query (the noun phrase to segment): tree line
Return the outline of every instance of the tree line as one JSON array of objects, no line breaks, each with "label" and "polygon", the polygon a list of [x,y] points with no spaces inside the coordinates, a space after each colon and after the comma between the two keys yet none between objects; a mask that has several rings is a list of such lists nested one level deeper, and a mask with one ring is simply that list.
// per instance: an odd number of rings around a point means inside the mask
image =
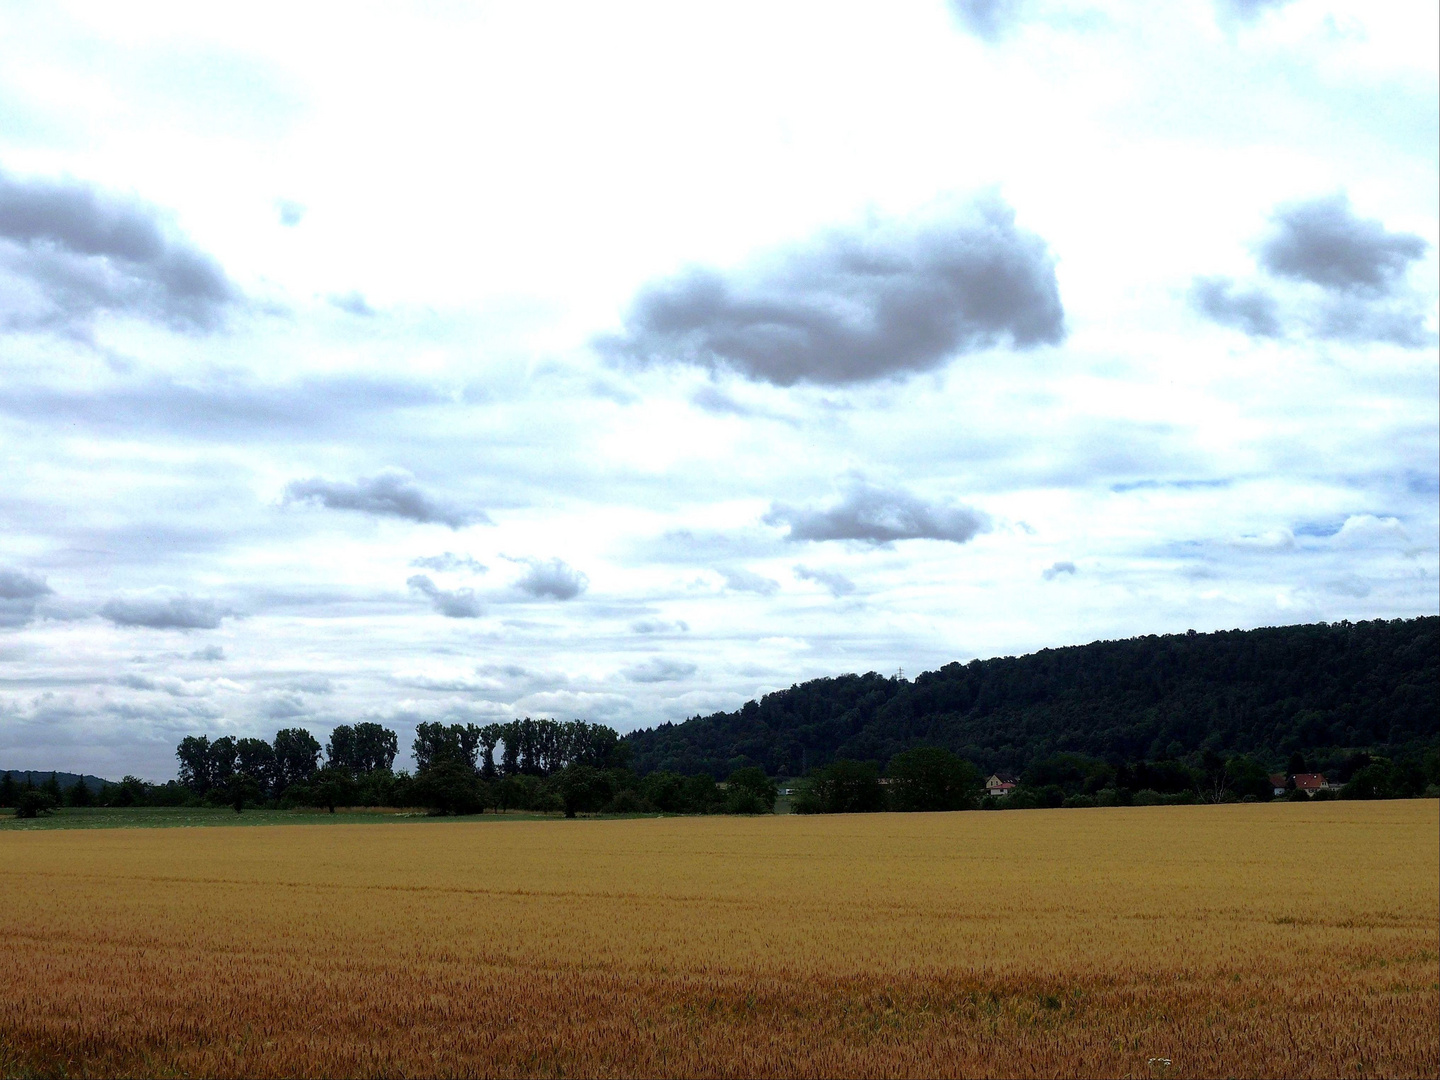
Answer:
[{"label": "tree line", "polygon": [[1440,617],[1410,618],[1142,637],[948,665],[910,680],[871,673],[815,679],[746,703],[741,708],[627,734],[636,771],[666,770],[723,777],[739,767],[758,766],[772,776],[802,776],[837,759],[885,762],[917,746],[941,747],[989,772],[1019,772],[1058,753],[1080,754],[1112,763],[1185,759],[1196,765],[1207,751],[1226,759],[1249,756],[1268,771],[1281,770],[1292,753],[1302,752],[1324,769],[1340,766],[1359,752],[1397,759],[1440,744]]},{"label": "tree line", "polygon": [[[1292,754],[1284,771],[1274,774],[1254,758],[1206,753],[1194,764],[1171,760],[1112,763],[1082,755],[1061,753],[1029,765],[1008,794],[998,798],[986,793],[984,774],[972,763],[940,747],[919,747],[894,756],[883,768],[878,762],[838,759],[812,771],[796,788],[791,809],[798,813],[842,813],[896,811],[939,811],[1249,802],[1267,802],[1273,799],[1304,800],[1440,797],[1440,749],[1393,759],[1362,753],[1354,755],[1326,776],[1341,786],[1310,793],[1295,787],[1294,776],[1315,771],[1305,755]],[[1281,779],[1283,794],[1276,796],[1275,778]]]},{"label": "tree line", "polygon": [[324,746],[304,728],[281,729],[274,738],[186,736],[177,747],[178,779],[152,785],[131,776],[96,793],[82,782],[62,791],[55,775],[41,785],[18,785],[8,772],[0,782],[0,803],[30,817],[61,806],[229,806],[235,809],[362,806],[421,807],[436,813],[471,814],[489,810],[555,813],[772,813],[777,797],[776,785],[760,769],[740,769],[723,784],[707,776],[684,777],[662,771],[640,778],[628,766],[628,747],[612,727],[584,722],[526,718],[488,725],[429,722],[418,725],[412,745],[416,770],[394,770],[398,734],[374,722],[336,726]]}]

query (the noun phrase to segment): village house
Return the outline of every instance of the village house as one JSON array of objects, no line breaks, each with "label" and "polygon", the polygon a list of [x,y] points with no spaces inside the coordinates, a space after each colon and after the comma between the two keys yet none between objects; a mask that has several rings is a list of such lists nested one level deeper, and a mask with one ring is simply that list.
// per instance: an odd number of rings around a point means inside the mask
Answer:
[{"label": "village house", "polygon": [[1008,796],[1018,784],[1018,780],[1012,776],[997,773],[990,776],[985,783],[986,794],[991,797],[1000,798]]},{"label": "village house", "polygon": [[1282,773],[1268,775],[1275,797],[1281,797],[1291,790],[1292,783],[1294,789],[1304,791],[1308,796],[1320,790],[1335,790],[1339,785],[1329,783],[1323,774],[1315,773],[1307,773],[1293,774],[1288,777]]}]

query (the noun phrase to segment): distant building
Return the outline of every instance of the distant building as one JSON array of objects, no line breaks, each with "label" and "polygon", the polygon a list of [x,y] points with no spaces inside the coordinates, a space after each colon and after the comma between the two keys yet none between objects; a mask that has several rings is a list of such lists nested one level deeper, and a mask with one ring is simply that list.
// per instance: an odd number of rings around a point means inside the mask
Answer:
[{"label": "distant building", "polygon": [[1017,787],[1018,781],[1015,777],[1003,774],[993,774],[985,782],[986,795],[1000,799],[1007,796]]},{"label": "distant building", "polygon": [[1287,779],[1285,774],[1281,773],[1270,774],[1268,778],[1273,790],[1273,795],[1277,797],[1282,796],[1287,792]]},{"label": "distant building", "polygon": [[1329,788],[1324,774],[1312,773],[1303,773],[1293,775],[1295,789],[1304,791],[1308,794],[1313,794],[1318,791]]}]

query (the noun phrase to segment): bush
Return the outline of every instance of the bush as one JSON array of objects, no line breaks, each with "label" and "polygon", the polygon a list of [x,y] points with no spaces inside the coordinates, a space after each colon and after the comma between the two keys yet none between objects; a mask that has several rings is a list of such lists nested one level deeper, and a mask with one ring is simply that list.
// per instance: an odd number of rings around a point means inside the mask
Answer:
[{"label": "bush", "polygon": [[1334,800],[1336,796],[1334,791],[1327,788],[1322,788],[1315,791],[1311,796],[1312,801],[1327,801]]},{"label": "bush", "polygon": [[[468,815],[481,812],[489,801],[488,795],[471,769],[443,757],[438,763],[418,773],[411,782],[409,794],[412,800],[438,814]],[[329,787],[330,781],[324,780],[314,793],[320,800],[319,805],[325,805],[338,793]]]},{"label": "bush", "polygon": [[749,814],[772,813],[778,796],[778,790],[774,782],[758,767],[745,767],[732,772],[727,784],[725,812],[735,814]]},{"label": "bush", "polygon": [[1283,798],[1283,801],[1290,802],[1308,802],[1311,796],[1304,790],[1299,788],[1295,788],[1287,792]]},{"label": "bush", "polygon": [[829,765],[813,771],[807,783],[808,795],[813,798],[817,810],[800,812],[851,813],[876,812],[884,809],[884,793],[879,783],[879,769],[872,763],[838,759]]},{"label": "bush", "polygon": [[52,793],[43,789],[28,788],[21,791],[16,799],[15,816],[19,818],[27,818],[32,819],[44,814],[49,814],[56,809],[58,802]]},{"label": "bush", "polygon": [[629,814],[644,813],[649,811],[650,807],[638,792],[628,789],[623,789],[616,793],[605,812],[620,814]]},{"label": "bush", "polygon": [[1066,808],[1092,808],[1099,805],[1096,798],[1082,794],[1068,797],[1064,801],[1063,806]]},{"label": "bush", "polygon": [[1163,804],[1163,798],[1160,793],[1152,789],[1142,789],[1134,794],[1132,804],[1138,806],[1155,806]]},{"label": "bush", "polygon": [[1097,792],[1094,797],[1096,806],[1105,807],[1112,807],[1121,805],[1117,789],[1113,788],[1104,788]]}]

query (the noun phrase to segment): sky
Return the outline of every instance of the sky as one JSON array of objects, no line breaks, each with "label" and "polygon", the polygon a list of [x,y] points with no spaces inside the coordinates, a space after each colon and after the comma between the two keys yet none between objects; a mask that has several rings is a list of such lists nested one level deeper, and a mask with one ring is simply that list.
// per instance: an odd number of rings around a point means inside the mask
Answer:
[{"label": "sky", "polygon": [[1440,612],[1440,388],[1437,384],[1437,7],[1433,2],[934,0],[890,3],[617,3],[0,5],[0,766],[169,779],[184,735],[261,735],[378,720],[410,743],[416,723],[574,717],[629,730],[724,709],[809,678],[852,671],[915,674],[947,663],[1136,635]]}]

